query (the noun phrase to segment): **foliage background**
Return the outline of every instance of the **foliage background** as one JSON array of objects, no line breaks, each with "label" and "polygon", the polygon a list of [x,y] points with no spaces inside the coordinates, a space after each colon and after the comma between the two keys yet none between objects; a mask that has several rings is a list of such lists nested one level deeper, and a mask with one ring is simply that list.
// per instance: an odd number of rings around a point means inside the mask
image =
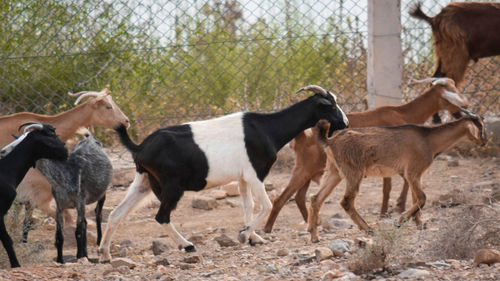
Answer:
[{"label": "foliage background", "polygon": [[[66,95],[67,91],[98,90],[108,86],[112,91],[115,101],[132,120],[134,133],[144,136],[159,127],[186,121],[203,119],[241,110],[273,111],[285,107],[302,98],[305,94],[294,94],[297,89],[307,84],[318,84],[339,94],[341,103],[346,111],[360,111],[366,109],[366,78],[367,2],[363,0],[317,1],[282,0],[278,1],[256,0],[169,1],[43,0],[24,1],[6,0],[0,2],[0,115],[23,111],[52,114],[72,108],[74,99]],[[402,32],[404,59],[404,79],[429,77],[433,72],[432,38],[429,26],[408,17],[408,10],[416,2],[403,0],[401,4]],[[468,82],[462,90],[471,97],[474,110],[486,115],[499,113],[499,58],[483,59],[468,71]],[[448,1],[423,1],[424,12],[434,16]],[[425,86],[409,86],[405,84],[403,88],[403,102],[421,93]],[[107,137],[98,130],[102,139]]]}]

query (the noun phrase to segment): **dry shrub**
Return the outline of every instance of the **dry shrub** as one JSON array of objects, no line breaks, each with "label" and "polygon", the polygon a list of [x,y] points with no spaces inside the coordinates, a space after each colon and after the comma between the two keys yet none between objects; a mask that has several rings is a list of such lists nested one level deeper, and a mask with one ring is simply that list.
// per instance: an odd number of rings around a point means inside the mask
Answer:
[{"label": "dry shrub", "polygon": [[358,275],[371,272],[374,270],[386,268],[399,254],[399,249],[401,245],[402,229],[394,227],[394,225],[389,223],[385,224],[379,224],[374,231],[373,242],[360,249],[352,255],[348,263],[349,270]]},{"label": "dry shrub", "polygon": [[[45,247],[43,243],[31,241],[27,243],[22,243],[22,231],[24,214],[22,205],[14,201],[14,202],[8,213],[5,217],[5,224],[8,232],[14,243],[14,248],[18,259],[22,266],[25,265],[39,263],[43,260],[43,255]],[[0,252],[0,268],[9,268],[10,266],[8,256],[3,246]]]},{"label": "dry shrub", "polygon": [[500,207],[497,205],[475,204],[462,205],[452,209],[448,209],[439,223],[441,230],[434,241],[429,244],[431,255],[438,259],[468,259],[473,258],[476,251],[482,248],[495,248],[500,247]]}]

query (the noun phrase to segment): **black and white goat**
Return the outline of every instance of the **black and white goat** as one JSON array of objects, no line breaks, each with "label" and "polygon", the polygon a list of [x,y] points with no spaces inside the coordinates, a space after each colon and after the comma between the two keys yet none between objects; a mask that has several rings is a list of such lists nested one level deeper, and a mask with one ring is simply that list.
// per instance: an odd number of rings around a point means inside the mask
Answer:
[{"label": "black and white goat", "polygon": [[[110,214],[100,249],[100,261],[110,261],[109,248],[112,235],[123,218],[149,194],[152,190],[161,202],[158,212],[155,218],[160,224],[165,224],[168,234],[180,248],[188,252],[195,251],[194,245],[179,234],[170,222],[170,215],[185,191],[197,191],[221,185],[235,180],[239,181],[240,193],[243,201],[245,226],[239,233],[238,238],[241,243],[248,241],[251,245],[264,243],[264,239],[255,233],[256,226],[264,219],[272,205],[266,193],[263,182],[276,158],[276,153],[287,143],[302,131],[315,125],[319,119],[327,119],[332,125],[331,131],[346,128],[348,124],[347,117],[337,104],[335,96],[318,86],[311,85],[300,89],[314,91],[314,95],[279,112],[267,114],[253,113],[234,113],[218,118],[163,128],[152,133],[139,145],[134,144],[129,137],[125,127],[121,126],[116,129],[124,146],[132,153],[136,168],[136,176],[125,198]],[[254,219],[252,213],[254,205],[252,194],[260,207],[260,211]]]},{"label": "black and white goat", "polygon": [[13,242],[6,229],[4,218],[11,206],[17,194],[16,189],[30,168],[35,166],[37,160],[43,158],[49,158],[53,159],[64,160],[68,157],[68,152],[64,143],[56,136],[54,127],[38,123],[31,122],[20,125],[19,130],[25,125],[24,133],[11,143],[5,146],[0,153],[2,157],[0,160],[0,238],[7,253],[10,261],[11,267],[19,267],[20,265],[17,259],[13,246]]},{"label": "black and white goat", "polygon": [[77,244],[77,258],[88,257],[87,250],[86,228],[87,224],[85,217],[85,205],[98,201],[95,209],[97,232],[97,244],[99,244],[102,236],[101,232],[102,210],[105,199],[105,194],[111,180],[112,170],[111,162],[103,150],[100,142],[95,139],[92,135],[87,134],[87,137],[79,142],[69,156],[67,161],[56,161],[44,159],[37,161],[36,166],[50,183],[52,187],[52,191],[56,204],[56,221],[57,225],[56,229],[55,244],[57,248],[57,262],[63,263],[63,245],[64,239],[62,229],[64,225],[63,216],[63,210],[70,208],[77,208],[77,224],[75,233]]}]

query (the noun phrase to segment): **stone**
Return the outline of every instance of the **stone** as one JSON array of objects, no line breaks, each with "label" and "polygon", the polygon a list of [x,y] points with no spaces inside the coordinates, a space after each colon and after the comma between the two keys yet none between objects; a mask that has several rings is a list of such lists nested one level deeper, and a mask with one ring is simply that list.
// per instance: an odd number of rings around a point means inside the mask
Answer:
[{"label": "stone", "polygon": [[197,198],[193,199],[192,203],[192,207],[194,208],[206,210],[211,210],[217,207],[218,205],[215,199],[209,197],[199,196]]},{"label": "stone", "polygon": [[128,266],[124,265],[120,266],[118,266],[117,268],[118,272],[121,272],[119,273],[126,275],[124,274],[129,274],[130,272],[130,268]]},{"label": "stone", "polygon": [[183,262],[190,264],[198,263],[202,262],[203,259],[201,255],[190,255],[192,256],[185,257],[183,260]]},{"label": "stone", "polygon": [[169,248],[167,244],[159,240],[155,240],[153,241],[152,242],[152,249],[153,253],[155,256],[160,255],[165,252],[168,251]]},{"label": "stone", "polygon": [[124,240],[120,242],[119,246],[122,247],[126,247],[133,248],[134,246],[133,242],[130,240]]},{"label": "stone", "polygon": [[475,255],[474,262],[474,266],[478,266],[480,264],[486,264],[490,265],[496,263],[500,263],[500,251],[492,249],[482,249],[478,251],[477,251]]},{"label": "stone", "polygon": [[350,252],[350,243],[346,241],[339,239],[335,239],[329,243],[328,248],[332,251],[335,256],[343,256],[344,253],[349,252]]},{"label": "stone", "polygon": [[219,200],[223,199],[227,197],[227,195],[226,191],[222,190],[220,190],[214,189],[216,190],[212,190],[207,194],[211,197],[217,200]]},{"label": "stone", "polygon": [[373,240],[370,238],[363,237],[359,237],[355,239],[356,246],[357,244],[359,248],[364,248],[369,245],[373,245]]},{"label": "stone", "polygon": [[121,266],[126,266],[132,269],[133,268],[134,268],[139,265],[138,264],[130,259],[126,258],[114,258],[116,259],[112,259],[111,264],[114,267],[112,268],[117,268]]},{"label": "stone", "polygon": [[426,270],[421,269],[409,268],[409,269],[402,271],[400,274],[396,275],[400,278],[419,278],[424,277],[430,275],[430,272]]},{"label": "stone", "polygon": [[450,167],[458,167],[459,165],[459,160],[457,159],[451,159],[453,160],[449,160],[447,163],[447,166]]},{"label": "stone", "polygon": [[231,238],[224,234],[213,239],[222,247],[228,247],[237,246],[238,244],[239,243],[235,241],[231,239]]},{"label": "stone", "polygon": [[438,267],[447,268],[451,268],[451,265],[447,263],[443,262],[428,262],[427,261],[426,266]]},{"label": "stone", "polygon": [[279,249],[277,252],[277,256],[285,256],[289,255],[289,250],[285,248],[281,248],[283,249]]},{"label": "stone", "polygon": [[315,257],[318,262],[322,261],[329,258],[333,257],[333,253],[329,248],[323,247],[319,247],[315,249]]},{"label": "stone", "polygon": [[493,117],[488,117],[484,119],[485,129],[486,133],[490,138],[495,145],[500,145],[500,116],[491,116]]},{"label": "stone", "polygon": [[167,258],[160,258],[155,261],[155,265],[160,266],[160,265],[162,266],[166,266],[170,265],[170,264]]},{"label": "stone", "polygon": [[128,249],[129,248],[123,247],[125,248],[120,248],[115,255],[117,257],[125,257],[129,256]]},{"label": "stone", "polygon": [[196,244],[203,243],[203,242],[205,238],[204,236],[200,235],[192,235],[188,240],[193,243]]},{"label": "stone", "polygon": [[231,197],[238,196],[240,195],[239,191],[238,184],[237,182],[232,182],[234,183],[227,184],[223,186],[220,187],[220,191],[221,190],[225,191],[227,196]]},{"label": "stone", "polygon": [[332,280],[340,277],[343,276],[342,272],[338,270],[334,269],[327,272],[322,275],[321,280]]},{"label": "stone", "polygon": [[331,218],[327,218],[329,219],[324,219],[320,222],[323,228],[328,230],[335,229],[352,229],[354,225],[351,220],[347,219]]}]

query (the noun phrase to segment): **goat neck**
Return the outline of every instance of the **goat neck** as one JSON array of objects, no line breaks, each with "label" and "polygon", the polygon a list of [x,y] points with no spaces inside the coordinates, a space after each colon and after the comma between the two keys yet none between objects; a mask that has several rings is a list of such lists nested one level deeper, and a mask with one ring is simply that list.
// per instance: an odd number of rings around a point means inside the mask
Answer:
[{"label": "goat neck", "polygon": [[93,110],[88,103],[84,103],[67,111],[57,114],[53,116],[46,116],[40,120],[36,120],[42,123],[52,124],[56,129],[56,133],[62,141],[66,141],[73,136],[80,127],[86,127],[90,124],[90,120]]},{"label": "goat neck", "polygon": [[468,119],[462,117],[462,119],[439,126],[435,127],[429,127],[429,133],[428,138],[430,147],[432,151],[432,155],[435,156],[459,142],[462,138],[466,136],[468,130],[466,126]]},{"label": "goat neck", "polygon": [[432,87],[422,94],[406,104],[400,106],[399,108],[401,112],[408,112],[409,114],[404,114],[405,123],[419,124],[423,124],[429,117],[440,110],[439,106],[440,92],[440,87]]},{"label": "goat neck", "polygon": [[315,108],[314,101],[310,98],[309,98],[280,111],[268,114],[254,113],[247,113],[245,117],[248,120],[258,123],[258,126],[269,136],[270,140],[273,144],[276,151],[280,150],[283,146],[289,142],[302,131],[315,125],[318,119],[315,115]]},{"label": "goat neck", "polygon": [[0,160],[0,170],[7,170],[16,172],[15,179],[15,183],[13,183],[16,187],[21,182],[28,171],[32,167],[34,167],[36,159],[37,158],[33,156],[37,154],[36,153],[34,146],[30,144],[25,140],[24,140],[10,153]]}]

